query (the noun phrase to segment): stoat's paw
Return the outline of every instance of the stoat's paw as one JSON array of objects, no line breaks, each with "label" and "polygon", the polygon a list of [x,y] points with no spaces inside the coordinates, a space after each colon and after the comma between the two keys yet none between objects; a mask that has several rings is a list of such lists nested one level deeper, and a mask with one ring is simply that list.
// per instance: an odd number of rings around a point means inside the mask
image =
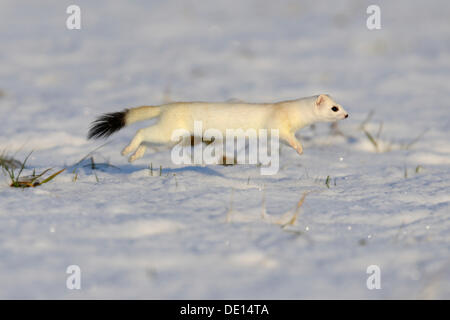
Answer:
[{"label": "stoat's paw", "polygon": [[121,156],[126,156],[128,154],[132,151],[130,147],[128,147],[130,146],[126,147],[122,150],[121,154],[123,155]]}]

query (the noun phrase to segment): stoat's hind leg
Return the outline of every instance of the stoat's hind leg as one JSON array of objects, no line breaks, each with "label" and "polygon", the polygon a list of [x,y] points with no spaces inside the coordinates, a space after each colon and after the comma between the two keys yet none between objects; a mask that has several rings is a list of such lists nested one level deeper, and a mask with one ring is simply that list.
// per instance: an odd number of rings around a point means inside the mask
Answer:
[{"label": "stoat's hind leg", "polygon": [[143,144],[141,144],[137,149],[132,156],[129,157],[129,162],[132,162],[140,158],[144,155],[145,152],[147,147]]},{"label": "stoat's hind leg", "polygon": [[138,130],[135,136],[132,140],[128,146],[123,149],[122,154],[124,156],[130,153],[135,150],[137,151],[131,156],[129,160],[133,161],[141,157],[145,153],[146,147],[141,143],[145,142],[159,144],[166,144],[172,141],[170,135],[165,135],[160,125],[155,125],[150,127]]},{"label": "stoat's hind leg", "polygon": [[124,157],[125,156],[133,151],[138,148],[141,144],[143,140],[143,130],[145,129],[139,129],[136,134],[132,140],[129,145],[124,148],[121,153]]}]

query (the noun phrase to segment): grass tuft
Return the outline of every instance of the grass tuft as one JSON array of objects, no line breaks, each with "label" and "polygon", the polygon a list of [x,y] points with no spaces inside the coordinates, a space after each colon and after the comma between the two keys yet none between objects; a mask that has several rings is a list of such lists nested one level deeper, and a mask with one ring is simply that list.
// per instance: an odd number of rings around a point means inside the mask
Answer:
[{"label": "grass tuft", "polygon": [[30,152],[22,163],[20,169],[16,175],[15,168],[5,167],[1,166],[7,173],[11,181],[10,186],[16,188],[21,188],[36,187],[44,184],[49,182],[54,179],[54,178],[65,170],[65,168],[51,175],[44,179],[43,178],[44,175],[49,172],[53,168],[45,169],[41,174],[37,174],[34,168],[32,175],[22,177],[21,175],[24,169],[29,157],[31,156],[32,152]]},{"label": "grass tuft", "polygon": [[383,122],[381,121],[376,135],[371,134],[366,128],[366,126],[371,120],[375,112],[371,111],[363,122],[360,124],[359,129],[363,132],[365,136],[370,142],[374,146],[375,152],[380,153],[389,152],[395,150],[410,150],[415,144],[419,142],[428,131],[428,128],[422,132],[416,137],[409,142],[405,143],[396,143],[396,146],[393,145],[394,141],[389,141],[385,144],[381,139],[381,135],[383,128]]}]

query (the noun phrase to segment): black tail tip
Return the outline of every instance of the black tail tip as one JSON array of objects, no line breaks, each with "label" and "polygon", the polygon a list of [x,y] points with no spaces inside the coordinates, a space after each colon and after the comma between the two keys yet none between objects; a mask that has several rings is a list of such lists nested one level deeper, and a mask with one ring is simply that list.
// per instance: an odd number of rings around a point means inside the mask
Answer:
[{"label": "black tail tip", "polygon": [[88,139],[93,139],[106,138],[115,132],[118,131],[125,126],[125,120],[126,114],[128,110],[126,108],[124,111],[104,114],[96,119],[96,120],[92,122],[87,136]]}]

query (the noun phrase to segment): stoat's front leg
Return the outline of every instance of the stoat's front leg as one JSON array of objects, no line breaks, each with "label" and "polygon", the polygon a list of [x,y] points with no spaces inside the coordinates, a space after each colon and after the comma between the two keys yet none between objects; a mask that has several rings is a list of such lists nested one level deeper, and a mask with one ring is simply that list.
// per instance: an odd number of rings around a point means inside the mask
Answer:
[{"label": "stoat's front leg", "polygon": [[303,148],[300,141],[297,140],[294,133],[290,132],[291,133],[281,134],[281,138],[287,141],[290,146],[296,150],[299,155],[302,155],[303,153]]}]

